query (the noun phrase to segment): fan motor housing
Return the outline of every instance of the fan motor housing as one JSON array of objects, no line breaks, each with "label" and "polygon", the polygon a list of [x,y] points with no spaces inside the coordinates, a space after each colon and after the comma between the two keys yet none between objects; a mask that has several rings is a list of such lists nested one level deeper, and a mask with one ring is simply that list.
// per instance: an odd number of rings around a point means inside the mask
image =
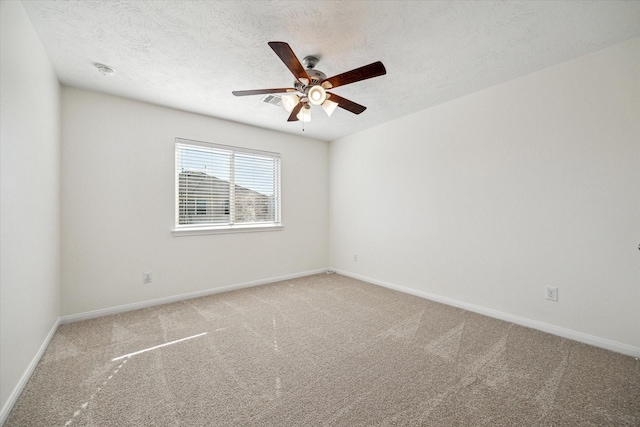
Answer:
[{"label": "fan motor housing", "polygon": [[321,71],[313,69],[307,69],[306,71],[310,79],[309,83],[306,85],[299,81],[294,81],[294,86],[298,91],[306,93],[309,88],[316,85],[320,85],[322,81],[326,80],[327,77],[326,74]]},{"label": "fan motor housing", "polygon": [[328,77],[321,71],[314,69],[318,62],[319,62],[319,58],[315,56],[310,55],[303,58],[302,62],[310,79],[310,85],[315,85],[320,83]]},{"label": "fan motor housing", "polygon": [[307,73],[309,76],[311,80],[311,84],[319,84],[328,77],[321,71],[313,69],[306,69]]}]

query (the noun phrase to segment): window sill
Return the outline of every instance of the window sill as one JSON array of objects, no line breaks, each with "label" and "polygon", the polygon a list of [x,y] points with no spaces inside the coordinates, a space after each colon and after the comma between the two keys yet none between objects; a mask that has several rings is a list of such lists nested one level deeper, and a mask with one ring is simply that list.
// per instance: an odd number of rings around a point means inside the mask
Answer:
[{"label": "window sill", "polygon": [[253,224],[249,225],[215,226],[191,227],[175,228],[171,231],[173,236],[177,237],[193,235],[218,234],[240,233],[253,232],[275,231],[279,231],[283,230],[284,226],[280,224],[275,225],[273,224]]}]

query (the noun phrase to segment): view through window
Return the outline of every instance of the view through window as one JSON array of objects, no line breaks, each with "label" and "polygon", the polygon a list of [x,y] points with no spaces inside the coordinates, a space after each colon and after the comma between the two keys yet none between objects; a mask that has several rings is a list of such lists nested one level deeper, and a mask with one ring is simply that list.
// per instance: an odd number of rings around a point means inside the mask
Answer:
[{"label": "view through window", "polygon": [[176,229],[195,228],[195,227],[230,228],[236,225],[280,225],[280,158],[278,154],[176,138],[176,169],[175,173],[176,191]]}]

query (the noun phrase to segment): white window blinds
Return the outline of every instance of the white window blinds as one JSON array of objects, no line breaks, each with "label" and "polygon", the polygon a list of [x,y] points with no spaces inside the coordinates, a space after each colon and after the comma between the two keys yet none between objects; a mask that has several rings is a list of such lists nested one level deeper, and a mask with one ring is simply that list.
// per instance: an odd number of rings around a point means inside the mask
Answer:
[{"label": "white window blinds", "polygon": [[176,160],[175,181],[176,185],[175,220],[176,229],[209,228],[231,228],[237,225],[280,225],[280,154],[245,149],[176,138],[175,146]]}]

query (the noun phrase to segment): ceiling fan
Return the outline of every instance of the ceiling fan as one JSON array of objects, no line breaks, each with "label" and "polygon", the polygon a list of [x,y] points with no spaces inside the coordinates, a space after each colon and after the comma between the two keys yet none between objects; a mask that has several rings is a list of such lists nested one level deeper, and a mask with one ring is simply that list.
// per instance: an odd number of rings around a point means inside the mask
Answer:
[{"label": "ceiling fan", "polygon": [[286,110],[290,113],[288,121],[294,121],[301,120],[308,123],[311,119],[311,105],[321,105],[329,117],[339,107],[356,114],[362,113],[366,107],[335,94],[326,90],[386,74],[386,70],[382,62],[378,61],[329,78],[322,72],[314,68],[319,61],[317,57],[307,56],[303,59],[304,67],[297,58],[290,46],[284,42],[269,42],[268,44],[293,74],[295,78],[293,88],[281,88],[235,91],[231,92],[236,96],[261,95],[265,94],[286,93],[282,98],[282,103]]}]

